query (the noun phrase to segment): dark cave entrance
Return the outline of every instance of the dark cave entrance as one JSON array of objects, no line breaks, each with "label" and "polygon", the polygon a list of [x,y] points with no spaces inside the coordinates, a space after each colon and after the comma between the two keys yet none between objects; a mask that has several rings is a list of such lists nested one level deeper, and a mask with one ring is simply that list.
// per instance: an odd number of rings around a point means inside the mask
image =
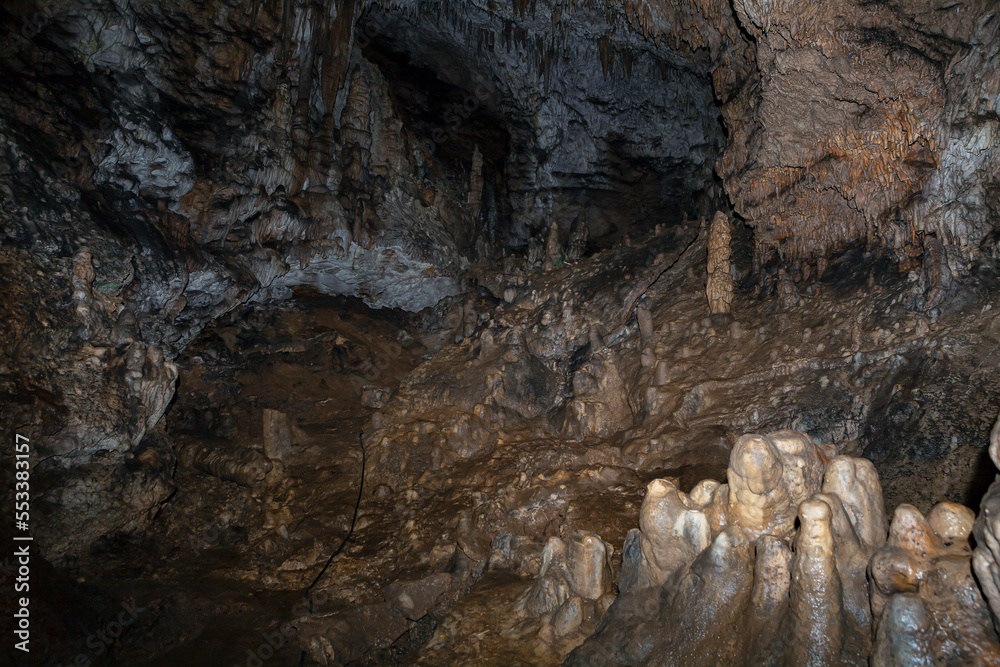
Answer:
[{"label": "dark cave entrance", "polygon": [[[439,73],[425,64],[412,60],[409,54],[394,49],[398,46],[377,36],[367,41],[363,53],[366,59],[378,68],[389,83],[389,94],[405,128],[416,136],[418,144],[410,149],[425,156],[423,178],[428,189],[444,183],[456,192],[469,191],[470,206],[478,198],[478,210],[472,210],[471,225],[454,225],[450,231],[461,252],[476,252],[477,244],[492,248],[503,243],[508,234],[511,222],[511,212],[506,189],[506,171],[511,152],[511,136],[504,119],[493,102],[497,94],[463,76],[465,86],[459,86],[442,79]],[[376,31],[372,24],[363,24],[358,28],[364,34]],[[436,201],[436,196],[431,195],[424,200]]]},{"label": "dark cave entrance", "polygon": [[492,13],[472,11],[470,24],[452,25],[446,16],[422,11],[408,12],[370,7],[356,26],[363,55],[386,78],[397,114],[428,156],[425,177],[429,183],[447,183],[459,190],[468,188],[475,153],[482,154],[482,191],[480,208],[472,225],[452,229],[460,248],[481,259],[509,252],[526,253],[533,243],[543,242],[553,221],[558,225],[563,242],[580,226],[588,228],[585,256],[642,236],[658,226],[673,226],[729,207],[713,165],[726,143],[720,112],[703,54],[683,56],[664,46],[622,46],[618,66],[606,68],[597,49],[585,55],[539,47],[556,29],[542,22],[534,26],[541,34],[521,45],[506,37],[513,29]]}]

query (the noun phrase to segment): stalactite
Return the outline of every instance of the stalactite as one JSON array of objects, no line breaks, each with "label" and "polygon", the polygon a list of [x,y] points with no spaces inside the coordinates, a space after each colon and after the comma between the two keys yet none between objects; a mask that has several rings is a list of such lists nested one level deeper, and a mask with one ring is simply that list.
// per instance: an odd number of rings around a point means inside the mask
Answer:
[{"label": "stalactite", "polygon": [[317,51],[321,59],[321,70],[320,93],[324,108],[319,132],[312,136],[310,153],[317,155],[318,166],[322,172],[328,170],[333,161],[334,119],[334,107],[337,95],[344,85],[350,61],[356,15],[357,0],[347,0],[343,2],[330,5],[326,12],[334,11],[336,16],[325,15],[325,24],[329,26],[321,37]]},{"label": "stalactite", "polygon": [[522,19],[527,18],[534,18],[536,13],[537,5],[537,0],[513,0],[513,6],[515,15]]},{"label": "stalactite", "polygon": [[610,35],[604,33],[599,40],[598,46],[604,79],[607,80],[613,75],[613,68],[616,54],[615,50],[611,44]]},{"label": "stalactite", "polygon": [[305,180],[309,154],[309,113],[318,45],[327,35],[327,25],[323,18],[317,20],[316,15],[318,9],[308,4],[296,22],[296,38],[299,56],[298,69],[298,84],[295,91],[291,132],[294,153],[296,161],[295,180],[292,190],[297,191]]},{"label": "stalactite", "polygon": [[343,111],[341,120],[344,168],[340,188],[341,204],[353,220],[353,235],[356,240],[363,232],[364,201],[368,198],[368,185],[372,137],[371,130],[371,88],[361,67],[354,71],[347,101]]}]

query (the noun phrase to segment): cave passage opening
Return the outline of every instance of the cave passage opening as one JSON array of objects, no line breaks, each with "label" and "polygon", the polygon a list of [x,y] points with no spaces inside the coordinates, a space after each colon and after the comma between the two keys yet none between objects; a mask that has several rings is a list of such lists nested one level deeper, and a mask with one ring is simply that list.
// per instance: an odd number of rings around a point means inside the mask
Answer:
[{"label": "cave passage opening", "polygon": [[418,140],[412,150],[424,152],[424,175],[429,191],[439,182],[468,193],[477,210],[451,231],[459,248],[482,260],[530,252],[531,244],[543,243],[553,221],[563,238],[586,236],[585,256],[646,234],[658,226],[673,226],[729,206],[713,165],[725,146],[725,133],[704,54],[681,54],[648,39],[617,45],[618,60],[607,61],[603,40],[592,41],[594,26],[587,25],[579,35],[560,36],[565,26],[523,16],[516,28],[493,13],[471,8],[464,23],[454,24],[446,14],[370,6],[357,23],[358,42],[365,59],[376,66],[386,80],[397,113]]}]

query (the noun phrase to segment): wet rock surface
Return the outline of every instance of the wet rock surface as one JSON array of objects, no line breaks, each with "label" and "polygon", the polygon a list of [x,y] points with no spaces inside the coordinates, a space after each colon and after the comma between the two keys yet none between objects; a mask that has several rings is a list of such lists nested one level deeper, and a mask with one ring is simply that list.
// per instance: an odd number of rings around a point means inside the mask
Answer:
[{"label": "wet rock surface", "polygon": [[[242,665],[269,635],[281,638],[280,659],[293,664],[303,650],[311,662],[473,661],[557,664],[565,660],[643,662],[652,636],[676,665],[692,660],[822,660],[824,655],[897,658],[910,636],[921,637],[932,657],[947,649],[946,629],[979,623],[978,647],[993,646],[984,602],[959,614],[954,600],[980,600],[967,548],[953,567],[949,549],[909,567],[918,584],[871,589],[867,563],[901,561],[882,506],[894,512],[893,497],[930,497],[906,465],[936,470],[933,459],[901,452],[880,470],[865,458],[864,424],[872,424],[873,395],[903,402],[897,379],[918,364],[967,364],[990,343],[960,309],[931,321],[901,305],[920,286],[876,285],[856,297],[842,276],[864,269],[834,261],[825,280],[803,283],[804,308],[785,312],[774,295],[756,298],[748,285],[734,291],[732,320],[714,321],[704,292],[708,227],[692,226],[563,267],[526,273],[513,302],[482,295],[443,303],[434,315],[370,310],[359,302],[302,293],[281,309],[241,308],[207,329],[174,361],[181,382],[160,428],[177,463],[170,480],[177,489],[146,531],[103,542],[94,555],[119,569],[114,583],[83,568],[111,605],[126,594],[149,608],[143,642],[116,644],[115,659],[170,665],[213,645],[215,654]],[[363,430],[367,454],[366,488],[354,536],[320,583],[310,614],[301,593],[348,531],[361,472],[358,433]],[[926,510],[935,543],[968,540],[968,509],[940,514]],[[947,485],[933,496],[963,502],[972,482],[935,472]],[[621,311],[637,302],[649,310],[653,331],[644,339],[635,313]],[[180,590],[191,609],[174,621],[163,605]],[[986,442],[961,441],[976,454],[963,462],[977,477]],[[254,460],[262,464],[244,481],[218,473]],[[811,430],[742,435],[753,423]],[[364,404],[372,386],[385,388],[381,408]],[[208,453],[224,466],[192,463],[191,451]],[[895,307],[902,318],[897,329],[882,318]],[[687,619],[674,613],[680,607],[702,609]],[[724,643],[713,638],[718,627],[731,628]],[[736,352],[748,340],[754,341],[754,355]],[[504,286],[498,275],[483,282]]]},{"label": "wet rock surface", "polygon": [[[1000,402],[1000,274],[996,235],[1000,24],[994,3],[671,1],[578,2],[405,0],[300,2],[44,0],[0,5],[0,420],[33,441],[32,502],[39,631],[49,640],[33,664],[664,664],[996,664],[1000,590],[996,431],[986,447]],[[112,641],[90,640],[126,611],[129,621]]]},{"label": "wet rock surface", "polygon": [[[622,581],[627,567],[641,569],[651,561],[670,561],[674,572],[658,580],[641,578],[620,593],[592,637],[569,656],[565,665],[618,664],[870,664],[993,664],[1000,648],[983,595],[972,576],[972,554],[969,543],[974,515],[971,509],[954,503],[939,503],[926,519],[911,505],[900,505],[887,529],[877,476],[869,460],[837,455],[820,475],[808,473],[804,460],[821,458],[820,450],[800,434],[784,431],[764,436],[745,436],[735,446],[730,463],[730,503],[720,523],[726,527],[709,532],[708,510],[690,510],[705,526],[702,542],[693,542],[687,534],[658,535],[657,523],[678,526],[694,523],[688,516],[678,521],[671,507],[661,502],[668,484],[654,480],[643,504],[641,533],[661,538],[642,542],[645,548],[626,555],[639,563],[623,564]],[[796,497],[794,522],[775,522],[787,513],[787,497]],[[734,493],[732,486],[750,479],[758,493]],[[779,452],[790,449],[773,444],[795,442],[797,457],[780,458]]]}]

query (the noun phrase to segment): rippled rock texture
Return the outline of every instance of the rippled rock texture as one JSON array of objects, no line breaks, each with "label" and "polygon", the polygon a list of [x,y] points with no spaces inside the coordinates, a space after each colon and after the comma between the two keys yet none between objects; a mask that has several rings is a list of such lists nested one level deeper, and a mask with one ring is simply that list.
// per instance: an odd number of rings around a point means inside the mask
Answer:
[{"label": "rippled rock texture", "polygon": [[[969,566],[966,523],[992,476],[982,446],[998,402],[997,234],[1000,21],[994,2],[758,2],[754,0],[377,0],[159,1],[43,0],[0,5],[0,420],[33,441],[39,555],[84,579],[114,561],[139,581],[162,559],[164,580],[183,587],[179,572],[203,555],[224,581],[252,584],[277,596],[304,586],[343,533],[361,464],[357,431],[367,447],[366,491],[356,539],[319,592],[340,591],[316,614],[274,612],[298,628],[301,646],[318,662],[408,654],[430,662],[468,662],[485,652],[502,661],[558,663],[590,636],[611,637],[627,596],[647,596],[643,624],[673,605],[709,601],[704,614],[666,619],[672,650],[801,662],[874,655],[886,665],[952,651],[947,628],[983,625]],[[168,599],[146,590],[167,638],[148,652],[122,642],[123,661],[159,655],[201,631],[213,612],[192,613],[199,589]],[[976,527],[975,573],[995,611],[998,594],[993,491]],[[733,643],[696,644],[716,624],[744,628]],[[512,611],[497,633],[484,626],[499,600]],[[870,612],[865,618],[864,566],[874,552]],[[988,627],[967,647],[978,656],[995,640]],[[617,639],[615,660],[645,659]],[[878,507],[896,511],[889,528]]]},{"label": "rippled rock texture", "polygon": [[788,2],[767,3],[740,0],[733,3],[739,23],[755,43],[754,79],[722,107],[732,139],[718,167],[737,212],[754,223],[759,242],[777,246],[785,257],[812,257],[856,239],[894,247],[902,256],[919,248],[921,237],[934,239],[956,250],[953,269],[959,257],[976,256],[997,211],[997,126],[995,120],[1000,84],[994,65],[1000,57],[1000,21],[991,2],[942,5],[917,1],[896,4],[820,2],[804,7]]},{"label": "rippled rock texture", "polygon": [[[48,430],[41,452],[71,470],[101,452],[123,466],[143,440],[121,430],[137,413],[122,389],[104,381],[107,407],[120,402],[128,416],[111,427],[72,403],[70,381],[42,379],[53,368],[83,363],[81,384],[112,373],[114,349],[136,342],[162,350],[166,364],[210,320],[246,302],[287,298],[294,286],[361,297],[370,305],[420,310],[464,289],[472,263],[512,252],[541,252],[552,223],[564,239],[574,233],[598,248],[690,214],[707,214],[722,195],[711,179],[715,157],[736,211],[754,227],[760,261],[772,245],[786,258],[817,257],[857,240],[886,244],[905,262],[922,255],[928,291],[945,289],[988,235],[996,182],[997,19],[986,2],[946,8],[822,3],[803,13],[791,6],[739,2],[590,4],[385,2],[369,4],[344,3],[128,3],[76,2],[12,3],[3,12],[4,92],[1,101],[5,254],[10,276],[33,276],[34,286],[12,289],[7,326],[43,329],[54,351],[38,355],[11,343],[6,357],[26,371],[12,393],[48,397],[39,401],[87,423]],[[138,527],[164,496],[134,497],[117,527]],[[95,269],[71,279],[86,254]],[[78,318],[61,315],[72,293]],[[727,145],[713,98],[721,102]],[[107,353],[84,352],[81,340]]]},{"label": "rippled rock texture", "polygon": [[[467,288],[470,263],[543,242],[553,220],[564,235],[610,241],[661,221],[704,210],[715,195],[711,171],[722,137],[704,59],[682,57],[668,46],[647,44],[632,31],[619,13],[580,7],[564,17],[559,9],[512,7],[339,2],[289,3],[12,3],[2,10],[4,90],[0,100],[4,257],[12,281],[5,309],[7,366],[20,372],[8,391],[25,409],[55,476],[73,478],[99,455],[105,488],[134,486],[128,466],[148,447],[145,477],[103,526],[99,510],[118,493],[53,497],[68,521],[91,526],[82,534],[70,528],[54,538],[53,558],[81,552],[101,533],[140,529],[169,492],[169,473],[152,487],[152,479],[172,465],[170,451],[153,442],[158,408],[124,385],[125,348],[134,343],[159,350],[168,365],[206,323],[247,302],[266,303],[302,286],[327,294],[359,296],[372,306],[421,310]],[[169,403],[171,377],[151,368],[163,378],[156,403]],[[43,410],[67,415],[42,427]],[[54,373],[75,365],[78,377]]]}]

